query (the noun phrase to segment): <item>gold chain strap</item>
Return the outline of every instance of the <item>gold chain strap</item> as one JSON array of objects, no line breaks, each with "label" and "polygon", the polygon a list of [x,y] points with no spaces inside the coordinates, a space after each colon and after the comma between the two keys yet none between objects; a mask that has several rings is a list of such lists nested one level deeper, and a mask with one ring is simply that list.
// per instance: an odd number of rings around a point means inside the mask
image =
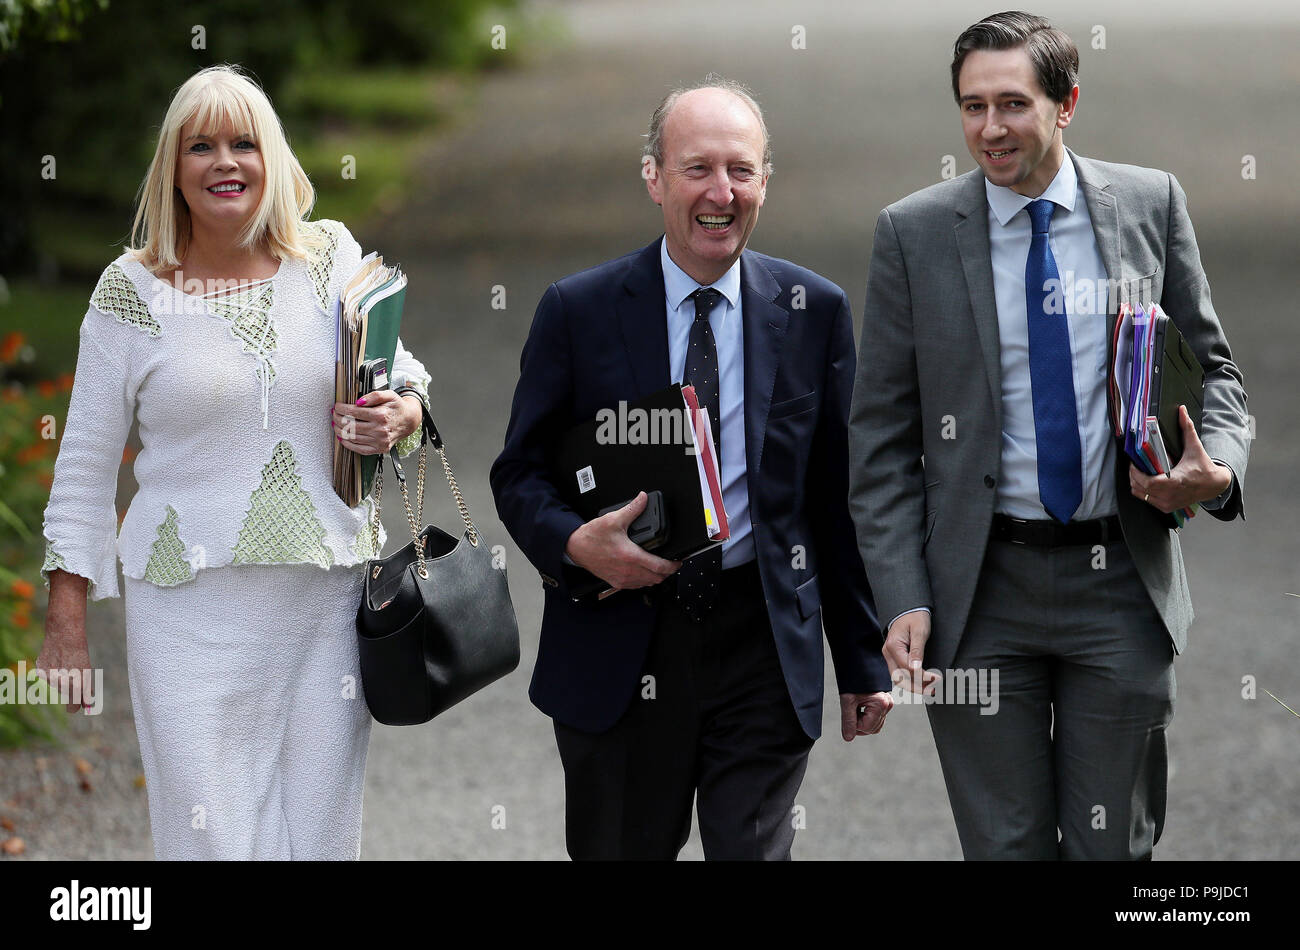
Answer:
[{"label": "gold chain strap", "polygon": [[[399,481],[409,528],[412,538],[413,546],[417,560],[417,572],[422,579],[427,579],[429,576],[425,562],[423,540],[420,535],[420,527],[410,504],[409,493],[404,482]],[[422,444],[421,456],[424,457],[424,448]]]},{"label": "gold chain strap", "polygon": [[418,522],[423,523],[424,494],[425,488],[426,466],[427,452],[425,443],[422,439],[419,457],[417,483],[417,504]]},{"label": "gold chain strap", "polygon": [[448,482],[456,502],[461,518],[465,525],[471,545],[477,547],[479,542],[479,535],[471,519],[468,508],[461,493],[460,489],[443,450],[437,449]]},{"label": "gold chain strap", "polygon": [[[427,579],[429,575],[425,564],[423,540],[420,535],[420,525],[423,520],[423,515],[427,462],[427,443],[422,440],[420,448],[417,479],[416,504],[418,515],[412,509],[407,488],[404,481],[399,481],[408,523],[417,560],[417,569],[421,579]],[[470,515],[469,510],[443,449],[437,449],[444,472],[472,546],[478,547],[480,537]],[[382,511],[383,467],[382,460],[375,475],[373,490],[374,504],[373,510],[372,533],[376,555],[380,552],[379,535]]]},{"label": "gold chain strap", "polygon": [[377,468],[373,489],[374,502],[372,512],[372,532],[374,556],[378,558],[381,552],[380,536],[382,504],[383,470],[382,460]]}]

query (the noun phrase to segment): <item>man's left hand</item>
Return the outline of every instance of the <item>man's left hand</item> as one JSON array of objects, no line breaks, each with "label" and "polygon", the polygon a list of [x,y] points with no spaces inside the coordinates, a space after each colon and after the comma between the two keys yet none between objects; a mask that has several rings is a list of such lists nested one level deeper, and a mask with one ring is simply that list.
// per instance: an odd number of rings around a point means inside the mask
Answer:
[{"label": "man's left hand", "polygon": [[400,396],[392,390],[376,390],[367,394],[355,405],[335,402],[330,413],[336,437],[347,449],[362,455],[375,455],[387,452],[391,447],[416,430],[422,422],[422,411],[416,396]]},{"label": "man's left hand", "polygon": [[1134,465],[1130,464],[1130,484],[1132,494],[1166,513],[1188,507],[1192,504],[1214,499],[1231,485],[1233,476],[1230,469],[1213,461],[1205,451],[1184,405],[1179,408],[1179,418],[1184,440],[1183,456],[1168,475],[1147,476]]},{"label": "man's left hand", "polygon": [[857,736],[872,735],[881,731],[888,713],[895,703],[890,692],[878,692],[870,694],[840,694],[841,708],[841,728],[842,736],[845,741],[851,741]]}]

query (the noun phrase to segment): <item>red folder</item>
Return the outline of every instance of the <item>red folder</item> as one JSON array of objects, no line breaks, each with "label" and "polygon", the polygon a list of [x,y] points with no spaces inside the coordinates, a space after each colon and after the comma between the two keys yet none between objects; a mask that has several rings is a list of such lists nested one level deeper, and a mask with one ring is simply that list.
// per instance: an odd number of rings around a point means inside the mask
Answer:
[{"label": "red folder", "polygon": [[700,408],[693,386],[687,385],[682,387],[682,394],[691,412],[692,432],[695,445],[700,455],[709,489],[713,509],[717,514],[719,525],[719,532],[714,540],[724,541],[729,539],[729,526],[722,498],[720,483],[719,466],[714,456],[714,449],[705,411]]}]

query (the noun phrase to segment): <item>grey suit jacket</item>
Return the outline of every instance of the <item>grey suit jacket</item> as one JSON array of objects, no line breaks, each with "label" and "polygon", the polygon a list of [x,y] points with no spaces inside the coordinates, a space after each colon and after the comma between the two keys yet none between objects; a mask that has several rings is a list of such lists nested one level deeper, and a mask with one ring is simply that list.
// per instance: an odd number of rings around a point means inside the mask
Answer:
[{"label": "grey suit jacket", "polygon": [[[945,669],[951,665],[969,613],[989,537],[1000,470],[1002,417],[999,336],[988,233],[985,178],[979,169],[910,195],[881,211],[876,226],[850,422],[850,509],[882,624],[919,605],[933,608],[925,665]],[[1125,288],[1111,302],[1110,335],[1118,302],[1139,296],[1157,301],[1180,329],[1206,371],[1202,441],[1208,454],[1232,467],[1235,477],[1229,498],[1212,516],[1226,521],[1240,516],[1249,444],[1242,379],[1213,308],[1182,189],[1172,175],[1162,171],[1090,160],[1068,153],[1076,168],[1108,278]],[[1182,652],[1193,613],[1179,539],[1160,523],[1156,510],[1130,494],[1127,456],[1118,447],[1114,474],[1123,537],[1177,651]]]}]

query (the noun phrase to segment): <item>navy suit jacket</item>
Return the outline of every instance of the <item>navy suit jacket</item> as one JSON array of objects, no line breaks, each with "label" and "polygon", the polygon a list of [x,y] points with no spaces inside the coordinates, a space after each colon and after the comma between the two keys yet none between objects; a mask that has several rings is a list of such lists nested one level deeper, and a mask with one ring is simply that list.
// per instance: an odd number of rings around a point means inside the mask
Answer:
[{"label": "navy suit jacket", "polygon": [[[850,306],[841,288],[814,273],[783,260],[744,250],[741,258],[746,472],[756,556],[782,670],[797,717],[810,738],[820,735],[823,694],[823,625],[830,646],[840,692],[888,691],[891,685],[881,652],[882,638],[848,510],[847,422],[856,361]],[[574,601],[568,592],[563,556],[568,537],[584,520],[562,501],[548,474],[548,457],[564,431],[625,400],[632,402],[671,384],[660,240],[638,251],[565,278],[549,287],[538,306],[523,352],[504,448],[491,468],[490,479],[499,515],[513,538],[541,575],[546,592],[540,646],[529,695],[536,706],[559,722],[593,734],[612,727],[638,692],[642,668],[659,609],[645,591],[623,591],[600,602]]]}]

